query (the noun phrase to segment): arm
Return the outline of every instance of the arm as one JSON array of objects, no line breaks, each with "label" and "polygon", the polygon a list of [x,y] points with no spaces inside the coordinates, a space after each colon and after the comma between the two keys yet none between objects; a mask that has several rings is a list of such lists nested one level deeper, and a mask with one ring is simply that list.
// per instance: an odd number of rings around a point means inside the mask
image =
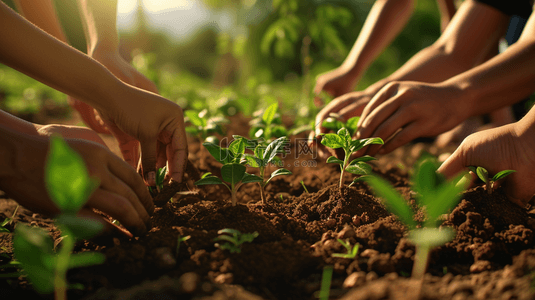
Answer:
[{"label": "arm", "polygon": [[[142,160],[143,173],[148,184],[155,185],[155,173],[157,157],[163,157],[168,161],[171,177],[181,183],[187,160],[187,144],[182,111],[179,106],[155,94],[138,89],[119,80],[102,65],[89,57],[46,34],[22,18],[4,4],[0,2],[0,40],[5,41],[0,48],[0,61],[48,85],[68,94],[83,100],[97,109],[109,126],[113,127],[114,132],[120,132],[140,142],[143,155]],[[133,165],[137,164],[137,153],[123,153],[124,158]]]},{"label": "arm", "polygon": [[374,4],[366,19],[357,39],[350,52],[341,66],[334,70],[319,76],[314,90],[317,95],[323,90],[327,91],[334,96],[339,96],[353,90],[359,79],[371,63],[398,34],[405,26],[413,11],[414,5],[414,0],[378,0]]},{"label": "arm", "polygon": [[439,8],[441,19],[441,31],[444,32],[444,31],[456,12],[456,8],[453,0],[437,0],[437,4]]},{"label": "arm", "polygon": [[68,45],[68,42],[66,36],[58,20],[54,5],[51,0],[41,0],[37,1],[33,0],[14,0],[16,7],[23,16],[35,25]]}]

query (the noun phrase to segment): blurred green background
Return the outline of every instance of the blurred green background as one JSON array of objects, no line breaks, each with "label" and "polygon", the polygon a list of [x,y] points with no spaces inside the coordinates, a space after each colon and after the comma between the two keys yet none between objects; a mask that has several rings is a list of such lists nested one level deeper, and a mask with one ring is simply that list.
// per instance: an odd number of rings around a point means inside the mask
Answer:
[{"label": "blurred green background", "polygon": [[[128,0],[120,0],[119,7],[134,7],[129,12],[119,11],[119,23],[128,18],[129,24],[119,26],[122,55],[157,84],[162,95],[188,108],[200,109],[206,103],[220,106],[245,97],[251,101],[236,101],[237,105],[230,113],[240,110],[249,115],[259,105],[263,107],[275,101],[284,103],[283,107],[310,119],[316,111],[310,105],[310,92],[314,85],[314,78],[319,74],[339,66],[352,46],[374,1],[368,0],[194,0],[154,1]],[[434,0],[417,1],[415,12],[404,30],[370,67],[359,83],[358,89],[362,89],[393,72],[419,50],[435,41],[440,33],[438,9]],[[55,103],[59,106],[67,106],[65,96],[0,64],[0,108],[10,111],[33,121],[40,121],[38,114],[48,104]],[[59,17],[69,40],[75,48],[85,52],[85,41],[76,1],[70,0],[54,0]],[[160,17],[169,24],[178,24],[182,16],[187,16],[195,21],[195,31],[186,35],[155,25],[154,19]],[[158,11],[158,2],[176,3],[182,14],[173,19],[173,9]],[[300,100],[305,108],[300,110],[296,105]],[[2,0],[12,8],[12,0]],[[66,108],[55,113],[61,114]]]}]

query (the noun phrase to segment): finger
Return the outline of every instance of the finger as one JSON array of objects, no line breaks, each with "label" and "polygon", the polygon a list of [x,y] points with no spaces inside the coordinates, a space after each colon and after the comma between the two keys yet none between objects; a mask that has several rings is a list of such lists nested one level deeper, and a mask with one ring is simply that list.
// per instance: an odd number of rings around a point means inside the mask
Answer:
[{"label": "finger", "polygon": [[[396,130],[392,135],[387,138],[383,147],[381,147],[380,152],[382,154],[390,153],[392,151],[410,142],[416,138],[420,137],[419,130],[422,125],[417,122],[413,122],[406,125],[402,125],[398,129],[402,130]],[[399,121],[402,122],[402,120]]]},{"label": "finger", "polygon": [[139,142],[135,139],[122,131],[114,123],[108,122],[106,124],[116,139],[122,155],[124,160],[129,164],[132,168],[137,169],[140,154],[139,151]]},{"label": "finger", "polygon": [[[367,116],[364,116],[365,112],[364,112],[359,121],[358,130],[357,128],[356,137],[360,139],[378,136],[384,139],[388,138],[388,136],[381,136],[375,133],[381,124],[391,117],[395,112],[399,109],[400,101],[396,101],[398,98],[393,98],[388,101],[382,103],[378,106],[372,111],[367,114]],[[391,123],[387,128],[388,132],[386,133],[392,134],[396,130],[402,127],[398,127],[394,130],[391,128],[396,126]],[[368,105],[364,110],[365,111],[368,109]],[[405,117],[405,113],[401,116]],[[398,122],[393,124],[399,124]]]},{"label": "finger", "polygon": [[154,138],[154,140],[141,141],[141,157],[142,171],[143,177],[147,186],[156,186],[156,173],[157,151],[157,142]]},{"label": "finger", "polygon": [[123,228],[118,226],[107,219],[94,212],[91,208],[82,208],[77,214],[77,216],[93,220],[103,224],[104,227],[102,231],[98,234],[99,236],[112,235],[118,234],[123,236],[127,238],[133,238],[133,234]]},{"label": "finger", "polygon": [[383,87],[370,101],[363,110],[359,121],[357,125],[359,129],[366,125],[365,122],[373,112],[377,112],[382,104],[386,101],[394,96],[397,91],[397,84],[391,83]]},{"label": "finger", "polygon": [[137,235],[143,234],[147,232],[147,227],[135,208],[129,200],[122,196],[100,188],[93,193],[86,206],[97,209],[107,214],[113,218],[118,220],[121,224],[131,232]]},{"label": "finger", "polygon": [[356,102],[352,103],[345,107],[340,110],[339,113],[342,117],[343,119],[347,120],[353,117],[360,116],[362,115],[364,109],[365,109],[367,102],[363,99]]},{"label": "finger", "polygon": [[183,123],[180,127],[175,129],[172,135],[171,143],[166,146],[169,170],[169,174],[171,175],[171,179],[180,183],[182,182],[185,171],[187,164],[188,152],[188,148],[186,136]]},{"label": "finger", "polygon": [[448,179],[450,179],[461,173],[463,171],[468,167],[465,163],[465,159],[463,156],[463,151],[461,150],[462,144],[461,147],[457,148],[452,155],[446,159],[442,165],[438,168],[437,172],[442,174]]},{"label": "finger", "polygon": [[324,128],[322,125],[323,121],[328,117],[331,112],[336,112],[343,108],[351,103],[352,103],[352,98],[348,97],[346,97],[342,99],[336,99],[330,102],[316,117],[315,129],[316,135],[317,136],[328,132],[328,129]]}]

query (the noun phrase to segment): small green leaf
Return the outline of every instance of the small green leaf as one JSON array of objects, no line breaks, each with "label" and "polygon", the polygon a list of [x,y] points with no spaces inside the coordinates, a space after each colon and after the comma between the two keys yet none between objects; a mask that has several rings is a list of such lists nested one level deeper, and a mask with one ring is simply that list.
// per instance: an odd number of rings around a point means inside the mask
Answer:
[{"label": "small green leaf", "polygon": [[252,155],[248,154],[247,154],[243,157],[245,157],[246,161],[249,166],[254,168],[258,168],[263,165],[263,164],[262,160]]},{"label": "small green leaf", "polygon": [[497,181],[517,171],[515,170],[504,170],[499,172],[493,177],[492,181]]},{"label": "small green leaf", "polygon": [[[418,163],[415,169],[414,174],[412,179],[413,189],[416,192],[424,199],[428,199],[433,201],[433,194],[436,190],[438,184],[436,171],[437,169],[433,159],[425,159]],[[428,204],[424,201],[423,206]]]},{"label": "small green leaf", "polygon": [[388,210],[395,214],[398,218],[410,228],[415,228],[417,224],[413,219],[414,212],[412,210],[398,192],[385,180],[375,176],[369,176],[364,180],[373,188],[374,194],[383,199],[386,206]]},{"label": "small green leaf", "polygon": [[373,144],[380,144],[380,145],[384,144],[384,142],[381,138],[375,137],[376,138],[371,138],[356,140],[351,141],[351,147],[350,149],[351,153],[355,152],[365,147],[366,146]]},{"label": "small green leaf", "polygon": [[49,195],[62,212],[75,212],[79,211],[99,185],[97,180],[89,177],[84,161],[80,155],[69,147],[67,143],[60,137],[56,136],[52,136],[50,140],[50,148],[45,169],[45,179],[46,185]]},{"label": "small green leaf", "polygon": [[97,221],[92,219],[80,217],[72,213],[64,213],[57,218],[57,222],[62,225],[66,227],[71,234],[77,239],[87,239],[95,236],[104,229],[104,225]]},{"label": "small green leaf", "polygon": [[488,172],[485,168],[481,167],[477,167],[476,172],[476,173],[481,180],[486,183],[490,182],[489,181],[489,177]]},{"label": "small green leaf", "polygon": [[349,163],[348,165],[352,165],[357,163],[360,162],[366,162],[374,160],[376,160],[377,159],[373,157],[368,155],[367,155],[360,157],[356,158]]},{"label": "small green leaf", "polygon": [[262,120],[265,122],[266,126],[269,126],[272,122],[278,108],[278,103],[274,103],[268,107],[264,112],[263,117],[262,115]]},{"label": "small green leaf", "polygon": [[80,253],[75,253],[71,254],[69,261],[69,264],[68,269],[75,268],[85,267],[89,266],[101,264],[105,262],[106,258],[106,257],[103,253],[93,252],[84,252]]},{"label": "small green leaf", "polygon": [[245,184],[246,183],[262,182],[263,180],[262,178],[256,175],[245,173],[241,180],[241,182]]},{"label": "small green leaf", "polygon": [[344,162],[343,161],[339,159],[334,156],[330,156],[326,161],[328,163],[334,163],[338,164],[343,165]]},{"label": "small green leaf", "polygon": [[221,179],[215,176],[210,175],[202,178],[194,183],[196,184],[194,185],[203,185],[220,184],[224,184]]},{"label": "small green leaf", "polygon": [[215,159],[219,162],[223,164],[230,163],[234,160],[234,156],[232,154],[227,148],[223,148],[215,144],[207,142],[206,141],[203,145]]},{"label": "small green leaf", "polygon": [[353,174],[358,175],[368,175],[372,173],[372,167],[366,163],[364,162],[358,162],[351,165],[349,165],[346,167],[346,171]]},{"label": "small green leaf", "polygon": [[273,160],[273,159],[277,154],[280,148],[284,146],[287,141],[287,137],[280,137],[269,144],[266,148],[264,154],[263,165],[266,165]]},{"label": "small green leaf", "polygon": [[343,127],[342,128],[338,130],[337,135],[339,136],[345,141],[351,140],[351,136],[349,130],[347,128]]},{"label": "small green leaf", "polygon": [[245,152],[246,142],[244,139],[235,139],[234,142],[233,140],[229,146],[229,149],[232,153],[234,157],[240,157]]},{"label": "small green leaf", "polygon": [[279,169],[278,169],[271,173],[270,178],[266,181],[266,185],[272,179],[277,176],[284,175],[291,175],[292,173],[292,172],[286,169],[283,168]]},{"label": "small green leaf", "polygon": [[343,123],[333,117],[327,117],[322,123],[322,127],[329,129],[335,132],[336,132],[343,127]]},{"label": "small green leaf", "polygon": [[221,175],[223,180],[227,182],[232,184],[236,184],[240,182],[242,179],[246,171],[246,167],[240,164],[236,163],[229,163],[231,164],[226,164],[221,167]]},{"label": "small green leaf", "polygon": [[348,130],[350,135],[352,136],[354,135],[356,131],[358,126],[357,125],[360,119],[360,117],[356,116],[357,117],[353,117],[348,120],[347,121],[345,126]]},{"label": "small green leaf", "polygon": [[188,118],[192,125],[199,127],[203,127],[204,123],[202,119],[198,116],[198,113],[192,110],[186,110],[185,112],[184,110],[184,115]]},{"label": "small green leaf", "polygon": [[344,140],[337,134],[330,133],[322,135],[321,144],[333,149],[342,148],[344,145]]},{"label": "small green leaf", "polygon": [[461,179],[459,178],[465,175],[461,175],[455,179],[442,184],[431,195],[426,197],[422,197],[422,201],[426,207],[427,216],[426,225],[428,227],[435,227],[437,221],[441,215],[449,212],[459,201],[461,197],[461,192],[466,188],[462,185],[455,184]]}]

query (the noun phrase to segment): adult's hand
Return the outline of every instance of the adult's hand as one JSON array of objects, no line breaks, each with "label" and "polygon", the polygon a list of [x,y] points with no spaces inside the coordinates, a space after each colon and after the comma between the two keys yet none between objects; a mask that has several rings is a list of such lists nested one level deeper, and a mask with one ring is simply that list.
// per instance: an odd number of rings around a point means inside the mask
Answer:
[{"label": "adult's hand", "polygon": [[58,134],[67,139],[80,139],[95,142],[107,148],[107,146],[100,136],[94,131],[90,129],[85,127],[66,125],[54,124],[44,125],[40,125],[34,124],[37,130],[37,134],[41,136],[48,137],[54,134]]},{"label": "adult's hand", "polygon": [[495,174],[500,171],[505,170],[516,170],[516,172],[504,178],[503,184],[507,195],[510,200],[523,208],[535,193],[535,187],[533,183],[535,180],[535,164],[534,147],[535,145],[533,135],[528,132],[523,130],[519,123],[515,123],[475,133],[467,137],[456,150],[441,166],[437,171],[443,173],[446,177],[450,178],[464,170],[469,166],[481,166],[488,170],[490,174]]},{"label": "adult's hand", "polygon": [[316,96],[315,101],[317,103],[323,103],[319,96],[322,91],[327,93],[333,97],[338,97],[343,95],[352,91],[356,85],[358,79],[354,76],[351,76],[348,71],[344,70],[344,68],[340,67],[335,69],[319,75],[316,80],[316,84],[313,90]]},{"label": "adult's hand", "polygon": [[366,106],[359,121],[357,134],[358,138],[380,137],[385,141],[385,145],[374,145],[362,150],[357,154],[361,155],[365,154],[374,155],[381,149],[381,153],[387,153],[419,137],[429,137],[438,135],[456,126],[470,114],[463,103],[467,102],[462,100],[465,95],[456,87],[438,84],[430,84],[418,82],[391,82],[383,87]]},{"label": "adult's hand", "polygon": [[[152,200],[139,175],[121,159],[99,144],[78,139],[66,139],[67,143],[84,159],[90,175],[98,179],[101,183],[79,214],[99,218],[91,209],[95,208],[105,213],[117,220],[133,233],[141,234],[147,231],[150,219],[149,214],[154,211]],[[5,139],[9,134],[20,137],[15,141],[8,143],[9,155],[12,160],[8,166],[13,166],[9,176],[0,176],[0,188],[22,205],[32,211],[52,216],[58,214],[59,210],[48,196],[44,180],[44,171],[49,144],[49,138],[40,136],[22,136],[7,131],[3,133]]]}]

